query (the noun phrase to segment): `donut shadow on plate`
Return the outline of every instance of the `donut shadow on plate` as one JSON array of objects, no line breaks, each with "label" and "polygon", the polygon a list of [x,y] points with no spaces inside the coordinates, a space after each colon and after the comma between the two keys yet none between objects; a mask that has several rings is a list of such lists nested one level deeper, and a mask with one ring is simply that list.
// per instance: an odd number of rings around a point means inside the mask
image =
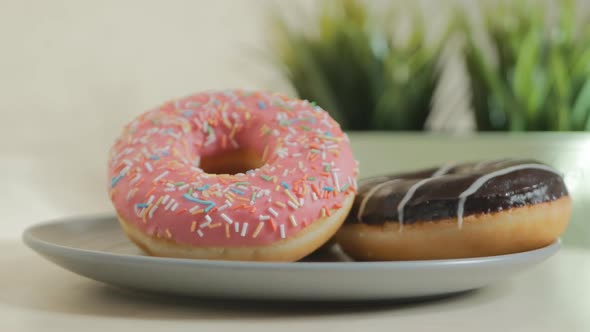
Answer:
[{"label": "donut shadow on plate", "polygon": [[311,263],[315,262],[354,262],[356,261],[344,253],[339,245],[331,241],[328,242],[309,255],[298,261],[301,262]]}]

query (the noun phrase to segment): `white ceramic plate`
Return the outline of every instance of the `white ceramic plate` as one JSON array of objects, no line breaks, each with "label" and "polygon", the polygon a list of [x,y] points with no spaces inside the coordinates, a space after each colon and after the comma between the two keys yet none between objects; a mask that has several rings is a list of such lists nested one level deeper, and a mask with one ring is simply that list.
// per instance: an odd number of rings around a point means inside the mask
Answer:
[{"label": "white ceramic plate", "polygon": [[559,250],[559,241],[547,247],[527,252],[508,255],[465,259],[395,262],[351,262],[334,250],[294,263],[264,263],[215,261],[163,258],[145,256],[122,234],[114,215],[95,215],[68,218],[34,226],[26,230],[23,236],[25,243],[44,257],[68,270],[95,280],[118,286],[140,290],[184,295],[242,299],[308,300],[320,301],[343,300],[367,300],[404,299],[445,295],[479,288],[509,277],[550,257]]}]

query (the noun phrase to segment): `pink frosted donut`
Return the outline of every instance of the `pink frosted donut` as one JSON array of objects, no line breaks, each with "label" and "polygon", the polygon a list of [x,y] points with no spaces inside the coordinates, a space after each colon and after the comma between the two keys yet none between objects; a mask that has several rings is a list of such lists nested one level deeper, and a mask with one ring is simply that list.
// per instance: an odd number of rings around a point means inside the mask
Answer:
[{"label": "pink frosted donut", "polygon": [[347,137],[328,113],[312,103],[270,93],[230,90],[200,93],[167,103],[138,117],[126,126],[111,150],[109,164],[109,193],[123,229],[129,237],[148,254],[159,256],[233,260],[294,261],[306,256],[326,242],[338,229],[351,208],[357,188],[356,181],[358,170]]}]

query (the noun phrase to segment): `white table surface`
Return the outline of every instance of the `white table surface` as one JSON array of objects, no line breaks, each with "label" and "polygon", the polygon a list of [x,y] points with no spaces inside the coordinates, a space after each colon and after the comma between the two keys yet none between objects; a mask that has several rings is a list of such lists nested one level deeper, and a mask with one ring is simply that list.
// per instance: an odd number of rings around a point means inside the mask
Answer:
[{"label": "white table surface", "polygon": [[0,331],[118,331],[257,331],[340,331],[371,330],[398,331],[590,331],[590,251],[566,248],[542,264],[501,283],[474,292],[439,300],[409,304],[383,303],[307,304],[277,303],[271,304],[188,299],[136,293],[111,287],[76,275],[62,269],[45,260],[17,241],[2,241],[0,245]]}]

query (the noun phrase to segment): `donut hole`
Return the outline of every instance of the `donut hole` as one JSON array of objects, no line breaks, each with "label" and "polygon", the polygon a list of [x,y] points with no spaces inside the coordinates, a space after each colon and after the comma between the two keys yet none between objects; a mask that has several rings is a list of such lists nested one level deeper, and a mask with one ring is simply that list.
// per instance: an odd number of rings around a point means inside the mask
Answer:
[{"label": "donut hole", "polygon": [[200,163],[200,168],[208,174],[230,174],[232,175],[240,173],[246,173],[247,171],[257,169],[264,165],[261,156],[253,150],[243,148],[245,149],[239,149],[229,150],[205,156],[201,156]]}]

